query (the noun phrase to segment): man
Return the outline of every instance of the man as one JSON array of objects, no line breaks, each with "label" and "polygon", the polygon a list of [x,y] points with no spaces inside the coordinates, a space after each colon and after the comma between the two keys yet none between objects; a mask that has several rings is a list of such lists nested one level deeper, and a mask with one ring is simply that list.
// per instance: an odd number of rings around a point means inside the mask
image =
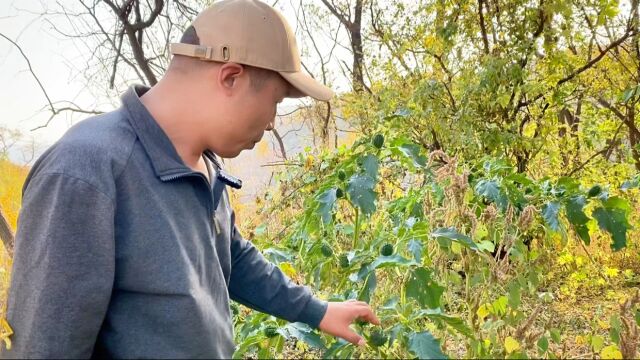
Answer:
[{"label": "man", "polygon": [[132,87],[122,98],[122,108],[78,123],[38,159],[25,182],[17,235],[12,279],[6,318],[14,330],[12,350],[3,352],[1,356],[24,358],[114,357],[127,358],[230,358],[234,350],[232,322],[229,309],[230,299],[287,320],[303,322],[362,346],[364,340],[348,327],[357,317],[376,324],[380,323],[366,303],[354,301],[329,303],[316,299],[306,287],[295,285],[238,233],[224,185],[239,186],[240,182],[220,168],[215,156],[234,157],[260,140],[265,130],[273,129],[277,103],[286,97],[310,96],[327,101],[333,93],[302,73],[294,35],[282,16],[269,6],[255,0],[229,0],[216,3],[198,16],[179,44],[172,44],[173,59],[164,77],[154,88]]}]

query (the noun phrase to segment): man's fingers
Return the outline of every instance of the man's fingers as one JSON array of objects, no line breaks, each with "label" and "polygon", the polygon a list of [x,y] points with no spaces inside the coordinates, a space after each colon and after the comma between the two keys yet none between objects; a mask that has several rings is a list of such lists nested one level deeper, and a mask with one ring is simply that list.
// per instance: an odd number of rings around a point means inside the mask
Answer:
[{"label": "man's fingers", "polygon": [[342,337],[346,340],[355,345],[356,345],[360,346],[365,345],[365,341],[361,336],[356,333],[352,331],[349,331]]},{"label": "man's fingers", "polygon": [[359,309],[358,314],[357,312],[357,317],[373,324],[380,325],[380,322],[369,306],[367,306]]}]

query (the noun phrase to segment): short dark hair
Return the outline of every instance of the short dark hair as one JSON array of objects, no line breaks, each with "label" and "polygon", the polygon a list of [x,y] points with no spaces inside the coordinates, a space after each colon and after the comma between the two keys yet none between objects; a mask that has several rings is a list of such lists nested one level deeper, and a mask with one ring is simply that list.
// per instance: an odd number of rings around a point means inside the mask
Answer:
[{"label": "short dark hair", "polygon": [[180,40],[180,43],[190,44],[194,45],[198,45],[200,44],[200,40],[194,27],[193,26],[189,26],[184,32]]},{"label": "short dark hair", "polygon": [[[274,71],[247,65],[243,65],[249,74],[250,79],[250,83],[253,89],[257,91],[261,90],[267,82],[269,78],[273,77],[276,73]],[[184,31],[180,41],[182,43],[194,45],[200,45],[200,40],[196,30],[193,26],[190,26]]]}]

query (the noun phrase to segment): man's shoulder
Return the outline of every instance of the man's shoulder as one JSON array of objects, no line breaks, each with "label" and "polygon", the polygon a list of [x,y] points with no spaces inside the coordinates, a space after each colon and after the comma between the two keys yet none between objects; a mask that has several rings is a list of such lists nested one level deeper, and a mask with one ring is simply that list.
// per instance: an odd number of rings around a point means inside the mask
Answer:
[{"label": "man's shoulder", "polygon": [[79,155],[85,158],[87,154],[104,155],[111,157],[127,156],[122,153],[131,149],[131,145],[136,138],[136,135],[127,119],[127,112],[119,109],[88,118],[72,126],[54,146],[65,147],[69,150],[80,150]]},{"label": "man's shoulder", "polygon": [[74,125],[55,143],[40,156],[32,168],[29,178],[36,176],[48,174],[62,174],[88,182],[104,191],[108,191],[115,179],[124,169],[131,153],[137,136],[127,121],[126,112],[119,109],[113,111],[88,118]]}]

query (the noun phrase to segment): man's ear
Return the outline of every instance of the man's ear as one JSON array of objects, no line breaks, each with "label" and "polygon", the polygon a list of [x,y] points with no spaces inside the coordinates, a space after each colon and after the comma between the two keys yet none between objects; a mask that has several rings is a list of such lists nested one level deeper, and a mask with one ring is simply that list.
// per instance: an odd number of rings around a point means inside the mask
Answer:
[{"label": "man's ear", "polygon": [[224,94],[229,95],[233,94],[233,90],[237,88],[238,81],[240,77],[244,72],[244,68],[242,65],[235,63],[225,63],[219,68],[217,81],[220,88]]}]

